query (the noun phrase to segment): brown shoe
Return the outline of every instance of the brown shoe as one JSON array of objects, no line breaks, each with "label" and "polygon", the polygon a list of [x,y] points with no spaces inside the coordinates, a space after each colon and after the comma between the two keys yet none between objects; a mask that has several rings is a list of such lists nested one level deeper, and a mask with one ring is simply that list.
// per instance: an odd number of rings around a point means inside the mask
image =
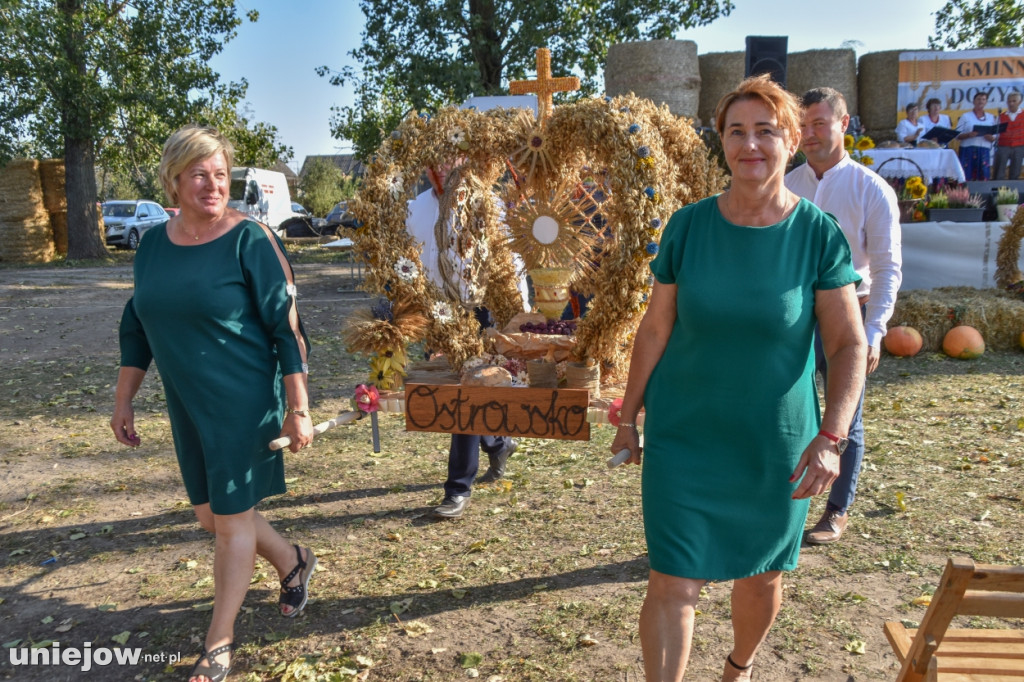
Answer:
[{"label": "brown shoe", "polygon": [[804,541],[812,545],[820,545],[833,543],[839,540],[845,530],[848,520],[848,513],[841,513],[837,511],[826,509],[821,518],[805,535]]}]

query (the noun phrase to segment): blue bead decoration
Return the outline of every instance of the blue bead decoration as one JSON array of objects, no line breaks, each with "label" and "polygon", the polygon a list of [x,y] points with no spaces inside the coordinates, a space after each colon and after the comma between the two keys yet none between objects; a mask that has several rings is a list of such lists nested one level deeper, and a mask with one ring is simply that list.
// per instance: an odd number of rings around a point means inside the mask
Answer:
[{"label": "blue bead decoration", "polygon": [[651,242],[646,245],[645,249],[648,254],[653,256],[657,254],[659,249],[659,245],[655,242]]},{"label": "blue bead decoration", "polygon": [[605,96],[604,99],[605,102],[609,103],[612,101],[612,97],[609,96]]},{"label": "blue bead decoration", "polygon": [[401,132],[397,130],[393,130],[391,134],[391,138],[396,140],[401,138],[402,136]]},{"label": "blue bead decoration", "polygon": [[647,158],[651,156],[650,150],[648,146],[644,145],[637,148],[637,153],[640,158]]},{"label": "blue bead decoration", "polygon": [[634,123],[629,126],[628,131],[629,134],[636,134],[640,132],[641,128],[639,124]]},{"label": "blue bead decoration", "polygon": [[420,118],[426,121],[429,121],[431,117],[429,113],[424,112],[419,114]]},{"label": "blue bead decoration", "polygon": [[656,193],[656,191],[651,187],[646,187],[644,191],[644,192],[648,198],[653,199]]},{"label": "blue bead decoration", "polygon": [[657,230],[661,228],[662,224],[662,222],[660,218],[655,218],[653,219],[652,219],[650,224],[652,228]]},{"label": "blue bead decoration", "polygon": [[363,226],[363,222],[361,220],[357,219],[355,220],[354,220],[353,224],[356,229],[360,228]]}]

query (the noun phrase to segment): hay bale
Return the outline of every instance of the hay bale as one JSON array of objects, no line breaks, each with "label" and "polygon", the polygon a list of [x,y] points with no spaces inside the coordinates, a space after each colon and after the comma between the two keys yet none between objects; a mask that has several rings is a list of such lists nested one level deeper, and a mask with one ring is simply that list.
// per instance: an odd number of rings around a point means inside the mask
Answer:
[{"label": "hay bale", "polygon": [[54,212],[50,214],[50,219],[53,235],[53,239],[56,253],[60,255],[66,255],[68,250],[68,238],[67,215],[65,210],[60,212]]},{"label": "hay bale", "polygon": [[39,162],[33,159],[19,159],[11,162],[0,169],[0,220],[14,222],[28,221],[33,222],[48,218],[44,206],[39,171]]},{"label": "hay bale", "polygon": [[53,235],[48,214],[44,210],[41,217],[17,221],[0,219],[0,262],[21,263],[45,263],[53,259],[55,252]]},{"label": "hay bale", "polygon": [[63,159],[44,159],[39,162],[39,171],[43,196],[43,202],[46,210],[52,214],[66,211],[65,168]]},{"label": "hay bale", "polygon": [[856,55],[854,49],[819,49],[801,52],[789,53],[787,61],[787,89],[799,96],[810,89],[818,87],[830,87],[839,91],[845,98],[851,115],[858,113],[858,91]]},{"label": "hay bale", "polygon": [[942,340],[949,330],[958,325],[968,325],[977,329],[984,339],[987,348],[995,350],[1019,350],[1019,338],[1024,329],[1024,302],[1009,293],[996,289],[975,289],[967,287],[944,287],[930,290],[914,290],[900,293],[889,326],[907,325],[917,329],[923,337],[923,348],[938,352],[942,350]]},{"label": "hay bale", "polygon": [[745,72],[745,51],[727,52],[709,53],[699,56],[699,69],[701,82],[700,99],[697,114],[704,126],[715,127],[714,114],[719,101],[743,80]]},{"label": "hay bale", "polygon": [[898,99],[899,65],[899,54],[908,50],[892,50],[866,54],[860,57],[858,65],[858,91],[859,113],[862,124],[867,128],[867,134],[877,141],[895,139],[895,128],[897,124],[897,115],[900,107]]},{"label": "hay bale", "polygon": [[682,40],[651,40],[613,44],[608,50],[605,74],[605,89],[608,96],[627,95],[632,92],[638,97],[649,99],[656,105],[666,104],[673,115],[695,119],[698,115],[701,81],[696,42]]}]

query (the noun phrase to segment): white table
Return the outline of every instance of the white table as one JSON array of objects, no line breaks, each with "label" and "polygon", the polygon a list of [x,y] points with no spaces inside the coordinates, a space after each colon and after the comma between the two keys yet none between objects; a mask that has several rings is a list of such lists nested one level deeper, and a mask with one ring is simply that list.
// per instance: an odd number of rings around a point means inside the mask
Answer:
[{"label": "white table", "polygon": [[[874,159],[874,164],[869,167],[884,177],[900,177],[905,178],[920,174],[915,164],[924,172],[924,181],[928,183],[937,178],[951,178],[961,182],[965,181],[965,175],[956,153],[949,149],[884,149],[874,148],[863,153]],[[915,163],[899,160],[893,160],[880,169],[883,163],[899,157],[909,159]]]},{"label": "white table", "polygon": [[[902,238],[903,278],[900,290],[927,289],[951,286],[964,286],[976,288],[994,288],[997,252],[1000,239],[1009,223],[999,222],[965,223],[949,222],[902,223]],[[1024,253],[1017,267],[1024,272]]]}]

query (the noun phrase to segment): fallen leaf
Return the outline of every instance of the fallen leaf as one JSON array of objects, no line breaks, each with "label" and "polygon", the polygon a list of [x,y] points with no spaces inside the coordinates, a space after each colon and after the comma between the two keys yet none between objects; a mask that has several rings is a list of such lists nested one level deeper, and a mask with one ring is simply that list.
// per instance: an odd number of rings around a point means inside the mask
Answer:
[{"label": "fallen leaf", "polygon": [[22,641],[21,639],[16,639],[3,643],[2,647],[10,649],[15,647],[19,645]]},{"label": "fallen leaf", "polygon": [[413,598],[408,598],[400,601],[391,602],[390,607],[390,611],[395,615],[399,615],[407,611],[413,602]]},{"label": "fallen leaf", "polygon": [[465,598],[468,592],[466,589],[457,588],[450,591],[451,595],[456,599],[461,599]]},{"label": "fallen leaf", "polygon": [[480,664],[483,660],[483,656],[481,654],[474,652],[467,652],[465,653],[461,653],[458,658],[459,665],[464,668],[474,668]]},{"label": "fallen leaf", "polygon": [[905,494],[901,491],[897,491],[895,494],[897,507],[902,511],[906,511]]},{"label": "fallen leaf", "polygon": [[51,639],[45,639],[40,641],[33,643],[30,648],[34,649],[41,648],[47,648],[51,646],[55,641]]},{"label": "fallen leaf", "polygon": [[862,655],[866,653],[866,644],[864,641],[855,639],[848,642],[843,648],[850,653]]},{"label": "fallen leaf", "polygon": [[922,595],[912,600],[912,605],[925,606],[929,606],[931,603],[932,595]]},{"label": "fallen leaf", "polygon": [[432,589],[438,587],[439,583],[436,579],[425,579],[416,584],[420,589]]},{"label": "fallen leaf", "polygon": [[209,602],[193,604],[191,608],[196,611],[208,611],[212,610],[214,605],[212,600]]},{"label": "fallen leaf", "polygon": [[27,549],[15,549],[9,553],[10,558],[11,557],[25,554],[29,553]]},{"label": "fallen leaf", "polygon": [[213,584],[213,578],[210,576],[204,576],[192,584],[192,588],[200,588],[208,586]]},{"label": "fallen leaf", "polygon": [[106,612],[107,611],[114,611],[117,607],[117,603],[105,603],[107,604],[102,604],[98,606],[98,610]]},{"label": "fallen leaf", "polygon": [[111,636],[111,640],[123,646],[125,646],[131,635],[131,631],[124,631],[116,635]]},{"label": "fallen leaf", "polygon": [[82,532],[74,532],[76,533],[72,533],[69,537],[70,540],[77,540],[86,537],[86,533]]},{"label": "fallen leaf", "polygon": [[62,632],[60,633],[68,632],[73,627],[74,623],[72,618],[69,618],[62,621],[55,629],[56,632]]},{"label": "fallen leaf", "polygon": [[416,620],[406,622],[403,624],[404,630],[409,637],[416,637],[433,632],[433,629],[428,625],[422,621]]},{"label": "fallen leaf", "polygon": [[594,637],[589,634],[584,634],[578,640],[580,645],[589,647],[590,646],[598,645],[598,641]]},{"label": "fallen leaf", "polygon": [[41,623],[46,624],[48,624],[54,620],[53,616],[47,616],[41,619]]}]

